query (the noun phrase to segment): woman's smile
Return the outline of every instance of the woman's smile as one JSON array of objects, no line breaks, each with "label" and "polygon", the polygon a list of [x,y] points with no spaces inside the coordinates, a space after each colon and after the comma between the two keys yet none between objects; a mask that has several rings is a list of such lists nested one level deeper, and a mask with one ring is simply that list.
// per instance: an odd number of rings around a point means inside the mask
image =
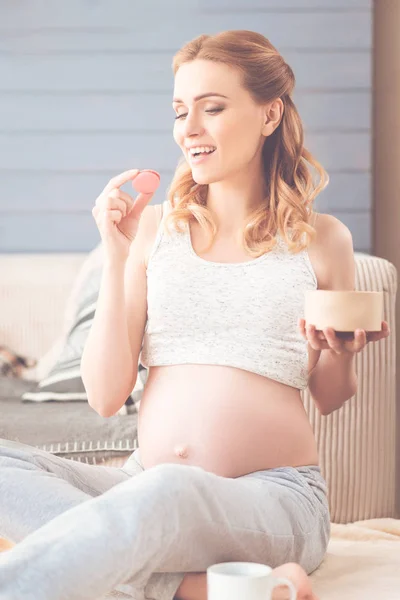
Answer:
[{"label": "woman's smile", "polygon": [[196,165],[205,161],[215,154],[216,150],[216,147],[214,150],[210,151],[203,151],[199,153],[197,153],[193,154],[190,150],[188,153],[189,160],[192,165]]}]

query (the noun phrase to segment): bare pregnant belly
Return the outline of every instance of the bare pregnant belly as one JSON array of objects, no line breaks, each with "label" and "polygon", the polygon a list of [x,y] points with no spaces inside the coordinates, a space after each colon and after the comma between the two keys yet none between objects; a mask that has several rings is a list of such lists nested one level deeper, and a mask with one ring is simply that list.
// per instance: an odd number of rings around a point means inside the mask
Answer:
[{"label": "bare pregnant belly", "polygon": [[138,433],[141,460],[145,469],[158,464],[171,462],[199,466],[208,471],[227,477],[236,477],[255,471],[284,466],[317,465],[318,461],[317,447],[311,426],[302,403],[299,390],[244,370],[223,366],[191,364],[155,367],[151,367],[139,408]]}]

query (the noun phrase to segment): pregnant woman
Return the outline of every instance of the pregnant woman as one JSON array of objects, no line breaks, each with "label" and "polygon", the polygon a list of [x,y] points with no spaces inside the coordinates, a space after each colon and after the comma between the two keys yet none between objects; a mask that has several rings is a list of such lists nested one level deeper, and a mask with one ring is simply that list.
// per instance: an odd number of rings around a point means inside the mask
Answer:
[{"label": "pregnant woman", "polygon": [[[355,272],[352,238],[348,229],[333,216],[314,213],[312,202],[328,181],[323,169],[304,147],[302,123],[292,99],[295,78],[291,69],[265,36],[250,31],[227,31],[214,36],[202,35],[184,46],[174,58],[174,138],[183,154],[165,201],[159,206],[150,205],[156,174],[127,171],[109,181],[92,210],[104,244],[105,261],[96,314],[82,358],[82,375],[91,407],[104,417],[115,415],[136,383],[139,357],[149,372],[139,411],[138,432],[139,446],[121,469],[75,463],[18,443],[2,440],[0,451],[0,535],[17,544],[0,556],[0,600],[98,600],[115,588],[139,600],[206,600],[206,567],[218,562],[247,561],[267,564],[296,584],[299,599],[313,598],[308,575],[321,564],[329,540],[330,518],[325,485],[319,466],[316,442],[299,393],[308,386],[318,408],[324,416],[341,407],[357,391],[354,357],[367,343],[366,332],[357,332],[352,341],[340,340],[331,329],[318,334],[302,317],[305,289],[354,289]],[[119,187],[134,180],[140,193],[134,200]],[[375,340],[389,335],[385,322]],[[311,167],[321,176],[318,183],[313,181]]]}]

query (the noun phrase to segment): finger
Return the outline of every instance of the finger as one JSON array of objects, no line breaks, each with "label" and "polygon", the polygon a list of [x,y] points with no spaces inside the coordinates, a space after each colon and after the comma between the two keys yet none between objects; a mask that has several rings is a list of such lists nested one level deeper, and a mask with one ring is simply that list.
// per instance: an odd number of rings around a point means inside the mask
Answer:
[{"label": "finger", "polygon": [[111,221],[118,224],[120,222],[122,218],[122,214],[120,210],[108,209],[104,212],[104,219],[107,221]]},{"label": "finger", "polygon": [[96,206],[100,208],[100,210],[111,209],[119,209],[123,212],[123,216],[126,216],[132,210],[134,202],[132,198],[126,193],[122,191],[117,188],[115,188],[107,193],[104,192],[104,190],[96,200]]},{"label": "finger", "polygon": [[317,330],[317,329],[315,325],[312,325],[312,331],[315,332],[315,335],[317,339],[324,341],[326,341],[325,334],[324,336],[323,330]]},{"label": "finger", "polygon": [[344,349],[343,345],[339,339],[337,337],[333,328],[324,328],[323,331],[328,343],[330,348],[338,354],[339,354],[343,353]]},{"label": "finger", "polygon": [[125,217],[128,211],[128,208],[125,201],[119,198],[111,197],[107,197],[104,202],[104,205],[103,210],[119,210],[121,213],[122,217]]},{"label": "finger", "polygon": [[357,329],[354,334],[353,351],[356,352],[360,352],[365,346],[367,342],[366,333],[364,330],[361,330]]},{"label": "finger", "polygon": [[139,169],[130,169],[132,170],[125,171],[116,176],[111,179],[105,187],[103,191],[110,191],[114,188],[118,188],[129,181],[134,179],[140,171]]},{"label": "finger", "polygon": [[132,211],[134,214],[135,218],[139,217],[143,211],[145,207],[149,204],[155,192],[155,191],[151,193],[142,193],[144,192],[139,193],[134,203]]},{"label": "finger", "polygon": [[381,333],[383,334],[382,337],[388,337],[390,334],[390,329],[388,324],[386,321],[382,321],[382,326]]},{"label": "finger", "polygon": [[127,212],[131,212],[130,211],[133,207],[134,203],[134,199],[127,193],[123,191],[118,188],[115,188],[108,193],[108,197],[119,199],[123,201],[127,206]]},{"label": "finger", "polygon": [[299,319],[298,320],[298,325],[301,335],[306,339],[307,339],[306,328],[306,323],[305,319],[301,318]]},{"label": "finger", "polygon": [[135,200],[128,194],[120,190],[119,191],[119,197],[126,203],[127,207],[127,214],[129,214],[133,208],[135,203]]},{"label": "finger", "polygon": [[366,334],[367,340],[367,342],[373,342],[378,341],[387,337],[390,335],[390,330],[388,325],[387,322],[382,322],[382,329],[381,331],[369,332]]},{"label": "finger", "polygon": [[[299,317],[298,322],[299,329],[303,337],[307,338],[307,334],[306,327],[307,327],[305,319]],[[316,334],[319,339],[325,339],[325,338],[322,332],[318,331],[316,331]]]},{"label": "finger", "polygon": [[313,325],[309,325],[306,327],[307,333],[307,338],[312,348],[316,350],[320,350],[325,349],[324,346],[324,341],[320,339],[319,338],[316,332],[315,326]]}]

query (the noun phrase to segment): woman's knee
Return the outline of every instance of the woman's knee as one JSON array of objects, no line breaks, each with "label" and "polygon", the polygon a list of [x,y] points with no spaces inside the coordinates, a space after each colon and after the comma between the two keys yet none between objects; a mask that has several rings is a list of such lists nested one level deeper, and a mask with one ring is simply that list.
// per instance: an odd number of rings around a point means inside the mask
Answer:
[{"label": "woman's knee", "polygon": [[150,468],[143,472],[148,477],[152,477],[154,486],[157,488],[157,495],[161,493],[165,493],[169,496],[182,498],[182,494],[192,491],[196,483],[200,484],[204,470],[199,467],[190,465],[184,465],[172,463],[163,463]]},{"label": "woman's knee", "polygon": [[306,572],[308,574],[310,574],[320,566],[326,554],[329,542],[329,535],[330,527],[323,523],[319,526],[312,535],[308,535],[301,556],[294,562],[298,562]]}]

